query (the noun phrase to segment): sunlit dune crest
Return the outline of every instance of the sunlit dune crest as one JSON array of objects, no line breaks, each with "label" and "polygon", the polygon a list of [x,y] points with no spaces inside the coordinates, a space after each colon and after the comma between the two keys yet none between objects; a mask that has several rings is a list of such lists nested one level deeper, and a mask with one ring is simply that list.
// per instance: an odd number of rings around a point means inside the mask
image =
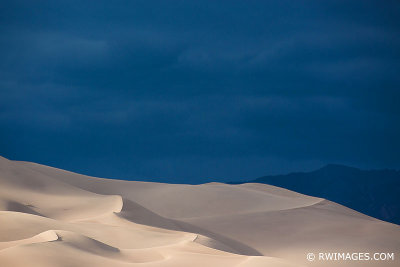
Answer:
[{"label": "sunlit dune crest", "polygon": [[304,195],[277,187],[260,184],[229,185],[220,183],[213,183],[198,185],[170,184],[114,180],[91,177],[33,163],[13,161],[0,157],[0,266],[149,266],[331,266],[399,266],[399,258],[389,261],[333,261],[307,260],[307,253],[334,252],[389,252],[400,258],[400,226],[378,220],[324,199]]}]

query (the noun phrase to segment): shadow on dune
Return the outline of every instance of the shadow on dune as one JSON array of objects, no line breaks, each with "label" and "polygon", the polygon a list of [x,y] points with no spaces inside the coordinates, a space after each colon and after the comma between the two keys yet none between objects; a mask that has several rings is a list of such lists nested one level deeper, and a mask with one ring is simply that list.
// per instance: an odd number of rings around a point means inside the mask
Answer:
[{"label": "shadow on dune", "polygon": [[209,247],[212,243],[212,248],[238,254],[252,256],[262,256],[263,254],[253,248],[242,243],[222,235],[212,232],[191,224],[177,220],[163,217],[132,201],[123,198],[123,208],[121,212],[116,215],[135,223],[171,230],[194,233],[205,236],[213,240],[215,242],[208,242],[208,244],[204,244],[203,242],[198,242]]},{"label": "shadow on dune", "polygon": [[35,206],[31,205],[24,205],[20,203],[13,201],[8,201],[7,205],[6,210],[11,211],[19,212],[23,213],[27,213],[40,216],[45,217],[44,215],[32,209]]}]

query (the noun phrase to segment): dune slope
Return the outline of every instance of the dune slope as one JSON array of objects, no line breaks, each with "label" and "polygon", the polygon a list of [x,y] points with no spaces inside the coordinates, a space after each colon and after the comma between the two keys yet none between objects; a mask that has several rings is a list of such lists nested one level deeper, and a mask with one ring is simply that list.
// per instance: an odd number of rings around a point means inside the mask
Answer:
[{"label": "dune slope", "polygon": [[388,261],[369,261],[367,266],[399,266],[400,226],[377,220],[326,200],[300,194],[273,186],[258,184],[229,185],[217,183],[197,185],[179,185],[94,178],[34,163],[13,161],[0,157],[0,266],[299,266],[364,266],[365,262],[355,261],[307,261],[306,253],[335,252],[393,252],[396,259]]}]

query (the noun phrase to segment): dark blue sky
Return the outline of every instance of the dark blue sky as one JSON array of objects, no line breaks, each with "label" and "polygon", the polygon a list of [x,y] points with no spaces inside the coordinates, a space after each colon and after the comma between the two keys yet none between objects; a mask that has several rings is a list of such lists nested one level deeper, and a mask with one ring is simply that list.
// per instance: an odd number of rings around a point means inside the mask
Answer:
[{"label": "dark blue sky", "polygon": [[269,174],[312,169],[327,163],[342,163],[364,168],[400,168],[400,3],[396,1],[105,1],[81,1],[0,1],[0,154],[11,159],[33,161],[96,176],[157,181],[194,183],[215,180],[221,181],[247,179]]}]

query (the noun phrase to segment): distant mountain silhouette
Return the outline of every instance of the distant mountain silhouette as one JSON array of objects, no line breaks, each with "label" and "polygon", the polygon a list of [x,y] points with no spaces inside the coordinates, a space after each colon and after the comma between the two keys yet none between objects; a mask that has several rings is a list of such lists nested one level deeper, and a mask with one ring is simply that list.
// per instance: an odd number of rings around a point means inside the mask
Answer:
[{"label": "distant mountain silhouette", "polygon": [[[356,168],[340,165],[330,164],[311,172],[297,172],[284,175],[265,176],[246,182],[263,183],[278,186],[304,194],[324,198],[333,201],[373,217],[393,223],[400,224],[400,171],[394,170],[361,170]],[[243,182],[235,182],[231,184],[245,183]]]}]

